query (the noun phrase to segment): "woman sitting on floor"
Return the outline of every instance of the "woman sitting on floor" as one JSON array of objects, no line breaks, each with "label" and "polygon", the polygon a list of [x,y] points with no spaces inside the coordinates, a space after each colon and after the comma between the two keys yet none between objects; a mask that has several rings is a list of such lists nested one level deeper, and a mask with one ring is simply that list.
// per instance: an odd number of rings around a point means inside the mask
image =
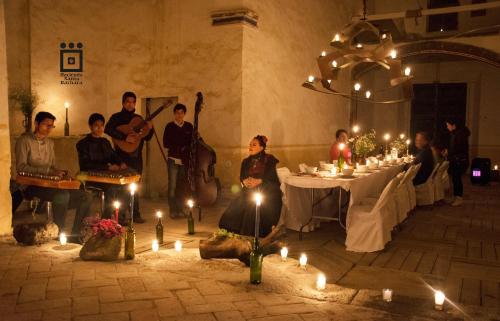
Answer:
[{"label": "woman sitting on floor", "polygon": [[272,155],[265,152],[267,141],[265,136],[258,135],[251,140],[249,147],[249,157],[243,160],[241,165],[240,178],[242,186],[242,190],[239,196],[233,200],[222,216],[219,222],[219,227],[228,231],[242,235],[253,236],[255,231],[255,205],[254,194],[259,191],[263,197],[260,213],[260,227],[259,236],[267,236],[279,221],[282,204],[282,195],[276,169],[276,165],[279,161]]}]

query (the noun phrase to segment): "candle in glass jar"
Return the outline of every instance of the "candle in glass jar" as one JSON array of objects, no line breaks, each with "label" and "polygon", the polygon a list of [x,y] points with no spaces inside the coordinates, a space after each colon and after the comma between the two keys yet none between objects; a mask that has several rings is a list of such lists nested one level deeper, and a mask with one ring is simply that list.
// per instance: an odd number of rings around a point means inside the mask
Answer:
[{"label": "candle in glass jar", "polygon": [[301,254],[299,261],[300,266],[302,269],[306,269],[307,263],[307,258],[306,254]]},{"label": "candle in glass jar", "polygon": [[182,250],[182,244],[180,240],[176,240],[174,246],[176,251],[179,252]]},{"label": "candle in glass jar", "polygon": [[152,243],[152,251],[156,253],[157,253],[159,249],[159,245],[158,240],[153,240]]},{"label": "candle in glass jar", "polygon": [[282,261],[286,261],[287,259],[288,251],[287,247],[283,247],[280,252],[282,260]]},{"label": "candle in glass jar", "polygon": [[326,287],[326,276],[322,273],[317,276],[316,287],[318,291],[324,290]]},{"label": "candle in glass jar", "polygon": [[435,294],[435,309],[438,310],[443,310],[443,307],[445,299],[446,298],[444,293],[441,291],[436,291]]},{"label": "candle in glass jar", "polygon": [[65,233],[61,233],[59,237],[60,243],[62,245],[66,245],[67,243],[67,235],[66,237]]},{"label": "candle in glass jar", "polygon": [[392,297],[393,291],[392,289],[385,288],[382,290],[383,300],[387,302],[391,302],[392,301]]}]

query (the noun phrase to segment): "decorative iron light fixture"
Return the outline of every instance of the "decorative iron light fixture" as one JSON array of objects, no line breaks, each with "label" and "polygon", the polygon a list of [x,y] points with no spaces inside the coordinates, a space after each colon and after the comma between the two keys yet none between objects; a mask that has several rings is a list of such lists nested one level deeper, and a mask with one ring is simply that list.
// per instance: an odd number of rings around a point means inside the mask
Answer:
[{"label": "decorative iron light fixture", "polygon": [[[359,21],[348,25],[339,33],[335,34],[330,44],[333,50],[329,52],[323,51],[317,59],[318,65],[321,75],[320,77],[313,76],[309,76],[308,81],[304,82],[302,86],[306,88],[324,93],[338,95],[348,98],[358,100],[365,100],[357,95],[353,97],[352,93],[345,93],[335,90],[332,85],[332,80],[337,79],[340,72],[343,72],[346,67],[353,67],[358,64],[365,62],[378,64],[390,72],[390,87],[400,86],[404,95],[401,99],[385,101],[368,100],[373,93],[365,95],[367,101],[373,103],[392,104],[411,100],[413,93],[411,83],[412,75],[409,66],[402,72],[401,60],[398,56],[396,48],[389,33],[385,32],[381,33],[377,28],[367,21]],[[359,35],[363,33],[372,33],[379,41],[375,43],[361,43]]]}]

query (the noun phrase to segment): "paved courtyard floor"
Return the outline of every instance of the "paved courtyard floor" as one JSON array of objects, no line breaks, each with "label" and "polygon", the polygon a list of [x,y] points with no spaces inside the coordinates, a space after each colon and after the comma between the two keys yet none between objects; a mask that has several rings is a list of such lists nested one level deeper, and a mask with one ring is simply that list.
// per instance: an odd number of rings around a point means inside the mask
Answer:
[{"label": "paved courtyard floor", "polygon": [[[78,321],[149,320],[257,320],[261,321],[302,320],[500,320],[500,185],[486,187],[467,186],[465,206],[455,208],[445,205],[415,211],[401,227],[385,250],[377,253],[359,254],[348,252],[344,249],[345,232],[335,223],[323,223],[320,229],[304,235],[304,241],[298,241],[298,233],[289,230],[286,237],[291,256],[285,263],[277,256],[265,257],[263,282],[260,286],[249,285],[249,270],[237,260],[201,260],[197,249],[199,240],[207,238],[215,231],[219,217],[231,198],[226,195],[216,206],[204,210],[202,222],[196,221],[196,234],[189,237],[185,220],[165,220],[165,243],[156,255],[150,249],[154,233],[154,214],[157,209],[167,212],[166,201],[142,200],[143,214],[148,220],[146,224],[136,225],[137,236],[136,259],[132,261],[100,262],[84,262],[78,256],[80,245],[61,246],[55,241],[39,246],[18,246],[12,238],[4,238],[0,243],[0,320],[73,320]],[[448,298],[444,311],[433,310],[433,288],[443,290]],[[324,291],[315,290],[315,279],[320,270],[327,275],[328,285]],[[296,260],[301,253],[307,253],[310,264],[306,271],[299,269]],[[381,300],[381,288],[393,288],[394,300],[390,304]],[[173,250],[174,240],[182,240],[184,247],[180,253]]]}]

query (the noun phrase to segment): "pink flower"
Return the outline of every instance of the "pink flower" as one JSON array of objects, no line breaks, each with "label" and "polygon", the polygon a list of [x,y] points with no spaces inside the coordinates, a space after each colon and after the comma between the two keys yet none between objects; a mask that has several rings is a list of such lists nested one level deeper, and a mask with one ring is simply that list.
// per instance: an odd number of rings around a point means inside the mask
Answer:
[{"label": "pink flower", "polygon": [[113,220],[107,219],[100,219],[96,217],[90,217],[85,219],[85,222],[88,227],[92,229],[92,234],[95,236],[100,235],[106,238],[111,238],[117,236],[121,236],[124,231],[123,227]]}]

